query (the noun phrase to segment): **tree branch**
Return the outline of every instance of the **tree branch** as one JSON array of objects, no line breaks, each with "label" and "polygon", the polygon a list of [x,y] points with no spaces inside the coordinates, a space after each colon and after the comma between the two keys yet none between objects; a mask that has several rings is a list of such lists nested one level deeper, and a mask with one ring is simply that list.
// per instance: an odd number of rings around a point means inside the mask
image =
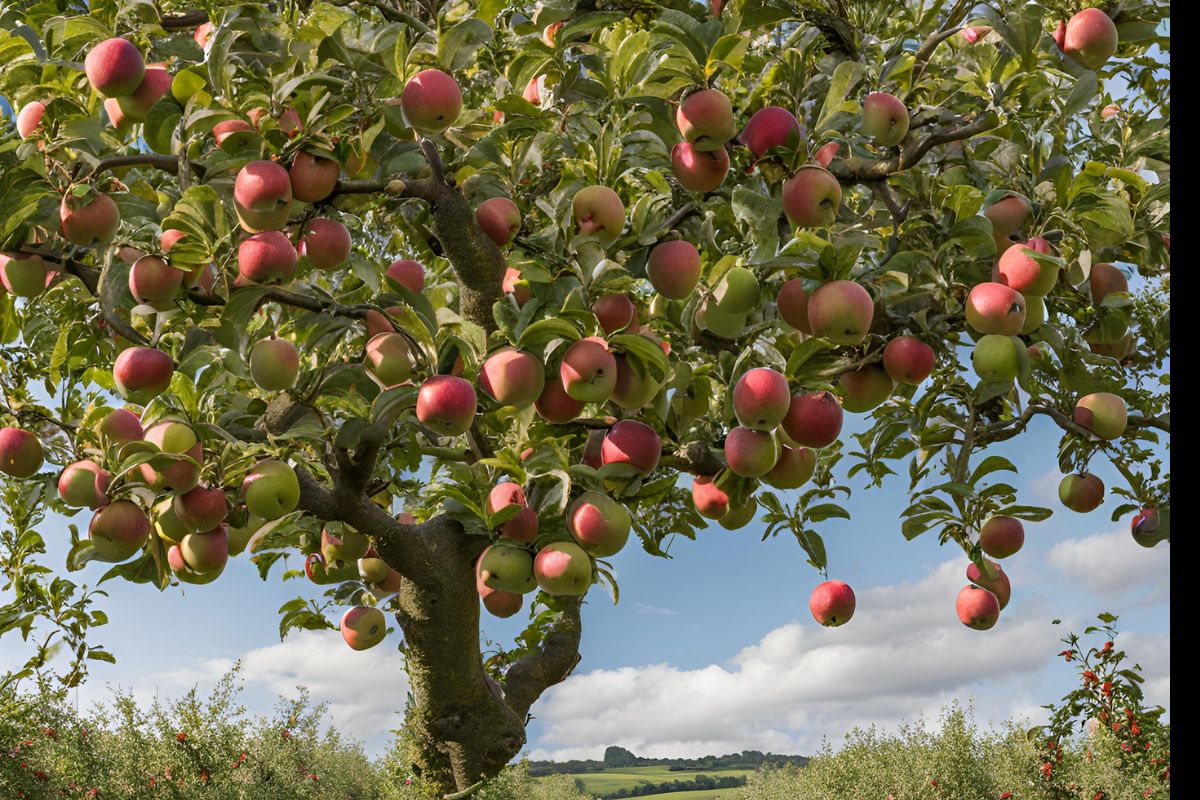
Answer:
[{"label": "tree branch", "polygon": [[113,156],[100,159],[96,165],[85,177],[89,178],[103,171],[126,167],[147,166],[177,176],[181,162],[186,163],[191,171],[201,180],[205,174],[205,168],[198,163],[190,160],[168,155],[159,155],[147,153],[130,155]]},{"label": "tree branch", "polygon": [[987,112],[974,121],[936,130],[914,141],[905,140],[899,147],[900,151],[897,155],[884,159],[873,159],[854,157],[830,163],[829,169],[842,183],[849,184],[869,183],[886,179],[890,175],[907,170],[917,165],[933,147],[951,142],[964,140],[985,132],[997,126],[997,120],[993,112]]},{"label": "tree branch", "polygon": [[207,13],[203,10],[194,10],[181,13],[161,16],[160,25],[167,31],[178,31],[197,27],[210,21]]},{"label": "tree branch", "polygon": [[567,678],[581,658],[578,651],[581,637],[580,609],[582,598],[574,597],[565,599],[562,613],[545,637],[540,650],[519,660],[507,670],[503,683],[504,701],[523,721],[526,717],[529,709],[545,690]]}]

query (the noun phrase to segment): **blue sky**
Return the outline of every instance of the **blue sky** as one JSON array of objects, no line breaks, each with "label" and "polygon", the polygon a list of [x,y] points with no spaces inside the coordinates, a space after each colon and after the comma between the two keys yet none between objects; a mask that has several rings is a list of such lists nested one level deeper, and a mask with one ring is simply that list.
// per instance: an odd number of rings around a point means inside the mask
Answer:
[{"label": "blue sky", "polygon": [[[951,699],[974,702],[980,721],[1042,717],[1039,707],[1069,690],[1074,675],[1055,654],[1068,627],[1079,631],[1101,611],[1118,613],[1124,646],[1147,668],[1149,700],[1169,704],[1169,543],[1148,551],[1131,542],[1127,521],[1110,522],[1111,507],[1084,516],[1061,509],[1056,500],[1058,428],[1040,418],[1024,436],[993,449],[1018,464],[1021,501],[1055,508],[1050,521],[1027,525],[1026,547],[1004,564],[1014,586],[1013,600],[992,632],[975,632],[959,624],[953,600],[964,583],[965,557],[954,547],[940,548],[933,534],[905,543],[897,517],[906,505],[903,478],[876,490],[857,489],[847,505],[854,519],[822,522],[832,577],[849,581],[859,598],[855,619],[840,629],[820,629],[807,610],[808,593],[821,579],[789,536],[760,542],[763,525],[757,521],[736,533],[715,527],[673,544],[671,561],[650,557],[633,544],[613,559],[621,585],[620,606],[596,586],[585,603],[582,660],[573,676],[534,705],[528,751],[537,758],[599,757],[610,743],[649,755],[688,756],[753,749],[808,753],[855,726],[932,717]],[[246,705],[253,711],[268,711],[276,697],[307,685],[316,699],[330,702],[333,721],[376,753],[386,747],[407,689],[395,633],[374,650],[356,654],[344,646],[337,632],[302,632],[279,642],[276,608],[293,597],[316,589],[303,580],[263,582],[243,555],[213,585],[157,590],[111,581],[102,605],[112,622],[94,633],[118,658],[117,665],[94,664],[90,681],[77,693],[81,706],[108,697],[108,686],[130,689],[142,697],[175,696],[194,685],[208,687],[238,658],[245,662]],[[68,536],[63,518],[51,518],[43,528],[52,548],[48,563],[61,565]],[[484,638],[510,643],[521,619],[497,620],[484,614]],[[0,640],[0,670],[12,667],[28,654],[18,638]],[[96,581],[106,567],[90,564],[75,580]],[[1096,469],[1110,487],[1118,477],[1106,464]]]}]

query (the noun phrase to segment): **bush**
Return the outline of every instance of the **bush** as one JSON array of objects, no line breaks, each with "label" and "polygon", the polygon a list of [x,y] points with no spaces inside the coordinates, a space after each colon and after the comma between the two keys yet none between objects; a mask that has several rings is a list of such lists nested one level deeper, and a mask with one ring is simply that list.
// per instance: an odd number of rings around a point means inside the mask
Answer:
[{"label": "bush", "polygon": [[1153,770],[1132,772],[1124,760],[1118,737],[1101,728],[1085,741],[1065,745],[1062,759],[1048,778],[1043,772],[1043,755],[1029,735],[1010,723],[1000,730],[979,731],[970,711],[953,704],[943,711],[940,730],[931,730],[922,723],[904,725],[894,734],[880,733],[876,728],[856,729],[847,735],[843,747],[834,753],[829,741],[807,767],[762,770],[751,777],[745,790],[733,796],[738,800],[853,800],[857,798],[907,800],[1009,800],[1136,800],[1169,796],[1169,786],[1161,787]]},{"label": "bush", "polygon": [[52,797],[107,798],[180,797],[217,800],[357,800],[378,797],[383,775],[356,743],[348,742],[325,724],[326,706],[312,704],[303,690],[297,700],[280,700],[272,716],[249,718],[237,702],[240,691],[236,666],[205,698],[194,689],[175,702],[155,701],[146,709],[131,694],[118,692],[110,704],[98,706],[85,714],[75,712],[61,692],[46,691],[24,696],[9,690],[0,695],[0,797],[33,800]]}]

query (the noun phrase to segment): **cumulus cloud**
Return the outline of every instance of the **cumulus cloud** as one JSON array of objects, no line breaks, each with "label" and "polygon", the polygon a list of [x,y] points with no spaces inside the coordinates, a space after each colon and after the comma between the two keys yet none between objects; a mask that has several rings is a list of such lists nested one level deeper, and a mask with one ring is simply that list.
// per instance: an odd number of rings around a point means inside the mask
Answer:
[{"label": "cumulus cloud", "polygon": [[[348,649],[336,631],[299,631],[280,643],[251,650],[240,657],[242,664],[241,679],[248,691],[261,690],[267,701],[277,697],[296,697],[298,687],[306,687],[315,701],[328,703],[330,723],[361,738],[375,737],[399,726],[409,686],[402,658],[395,649],[386,645],[360,652]],[[193,665],[159,673],[155,680],[157,693],[173,696],[193,686],[211,686],[234,666],[234,660],[214,657]]]},{"label": "cumulus cloud", "polygon": [[1137,590],[1145,603],[1165,599],[1169,589],[1170,567],[1170,543],[1162,543],[1148,550],[1134,542],[1127,528],[1123,527],[1113,531],[1064,541],[1053,547],[1046,556],[1046,563],[1062,573],[1068,581],[1085,587],[1098,596],[1109,597]]},{"label": "cumulus cloud", "polygon": [[869,588],[858,593],[856,620],[841,629],[823,629],[807,620],[778,627],[725,662],[687,671],[665,664],[602,670],[576,675],[546,694],[536,709],[542,727],[531,758],[598,758],[608,744],[620,744],[640,754],[669,756],[716,754],[751,748],[787,752],[815,752],[826,735],[836,741],[853,726],[877,725],[890,727],[982,689],[991,693],[975,705],[981,718],[998,720],[1035,707],[1035,700],[1023,696],[1022,677],[1038,670],[1052,657],[1059,633],[1045,623],[1048,611],[1028,608],[984,635],[963,627],[954,614],[954,598],[965,583],[960,560],[942,563],[919,582]]}]

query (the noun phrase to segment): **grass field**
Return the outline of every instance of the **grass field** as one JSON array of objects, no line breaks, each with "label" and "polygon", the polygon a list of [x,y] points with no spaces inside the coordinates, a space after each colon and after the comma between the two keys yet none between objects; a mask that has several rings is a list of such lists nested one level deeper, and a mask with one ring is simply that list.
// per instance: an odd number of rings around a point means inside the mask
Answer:
[{"label": "grass field", "polygon": [[[742,769],[688,770],[671,770],[666,767],[627,767],[629,768],[610,769],[596,773],[573,773],[570,777],[580,779],[588,792],[598,795],[604,795],[621,789],[645,783],[661,783],[679,780],[684,781],[689,780],[701,774],[713,777],[730,776],[745,776],[751,774],[754,770]],[[671,800],[705,800],[729,796],[734,790],[707,790],[650,795],[649,797]]]},{"label": "grass field", "polygon": [[712,790],[701,790],[681,792],[673,792],[645,796],[651,800],[718,800],[731,797],[742,789],[736,788]]}]

